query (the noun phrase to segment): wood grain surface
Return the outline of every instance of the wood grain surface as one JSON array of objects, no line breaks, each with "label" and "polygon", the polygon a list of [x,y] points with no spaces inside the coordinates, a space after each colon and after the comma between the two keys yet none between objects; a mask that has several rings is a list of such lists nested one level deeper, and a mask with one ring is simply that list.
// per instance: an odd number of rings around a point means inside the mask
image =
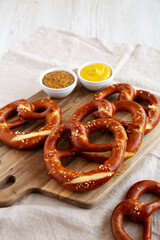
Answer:
[{"label": "wood grain surface", "polygon": [[[46,170],[43,158],[43,148],[35,150],[17,150],[10,147],[1,142],[0,143],[0,207],[9,206],[24,196],[34,192],[44,194],[50,197],[54,197],[78,206],[86,208],[91,208],[98,204],[108,193],[114,189],[114,188],[123,178],[127,178],[127,174],[133,170],[133,169],[139,162],[144,160],[145,155],[153,149],[160,140],[160,123],[158,126],[145,136],[140,149],[135,156],[123,163],[120,169],[117,173],[108,183],[96,190],[86,193],[78,193],[72,192],[66,189],[53,180],[48,174]],[[58,102],[62,110],[62,117],[63,121],[67,121],[76,109],[80,106],[90,101],[93,97],[95,93],[85,89],[82,85],[78,84],[73,93],[64,99],[57,99],[54,101]],[[81,171],[89,171],[95,168],[98,164],[81,157],[70,160],[67,159],[61,163],[68,168]],[[90,141],[96,143],[107,142],[112,140],[112,136],[110,134],[97,132],[90,136]],[[39,121],[32,121],[18,128],[18,130],[25,130],[27,132],[37,128],[43,122]],[[42,98],[48,97],[42,90],[28,100],[33,101]],[[68,147],[67,140],[67,136],[64,136],[57,147],[65,149]],[[124,119],[128,119],[131,117],[124,112],[120,112],[117,117]],[[89,116],[89,117],[90,119],[93,117]]]}]

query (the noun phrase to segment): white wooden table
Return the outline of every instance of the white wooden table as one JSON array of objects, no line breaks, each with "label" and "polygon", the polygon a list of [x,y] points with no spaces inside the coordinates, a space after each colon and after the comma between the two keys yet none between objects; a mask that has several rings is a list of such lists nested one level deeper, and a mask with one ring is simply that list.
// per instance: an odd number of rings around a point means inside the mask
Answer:
[{"label": "white wooden table", "polygon": [[136,43],[145,44],[156,48],[160,48],[160,1],[156,0],[76,0],[4,0],[0,0],[0,60],[10,50],[14,49],[21,44],[21,42],[41,26],[44,26],[57,29],[69,31],[91,37],[92,36],[102,38],[108,41],[115,42]]}]

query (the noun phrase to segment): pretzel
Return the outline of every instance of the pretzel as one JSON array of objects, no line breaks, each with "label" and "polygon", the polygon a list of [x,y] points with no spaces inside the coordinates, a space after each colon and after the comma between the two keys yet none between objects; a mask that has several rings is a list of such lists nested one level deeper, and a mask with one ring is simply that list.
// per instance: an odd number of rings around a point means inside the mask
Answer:
[{"label": "pretzel", "polygon": [[[131,113],[132,117],[132,121],[131,123],[125,122],[123,120],[123,122],[118,119],[115,120],[119,121],[127,130],[127,133],[128,137],[126,153],[124,158],[125,160],[133,156],[138,150],[141,144],[143,137],[146,124],[146,117],[145,112],[142,107],[138,104],[132,101],[118,101],[114,103],[110,103],[110,102],[104,99],[100,100],[93,100],[93,101],[78,108],[74,113],[70,119],[70,121],[80,121],[80,122],[89,114],[95,111],[97,111],[100,118],[105,117],[112,117],[113,119],[114,114],[119,111],[126,111]],[[102,162],[106,160],[106,156],[88,153],[80,153],[82,154],[88,158],[93,160],[95,161]]]},{"label": "pretzel", "polygon": [[[160,119],[160,102],[158,98],[154,95],[151,93],[147,91],[141,90],[137,90],[136,93],[135,97],[131,100],[138,99],[142,100],[148,103],[148,106],[143,106],[144,109],[147,115],[147,123],[146,127],[145,134],[151,131],[158,123]],[[122,100],[122,97],[121,98]]]},{"label": "pretzel", "polygon": [[104,99],[116,93],[119,93],[118,98],[118,100],[132,100],[134,99],[136,94],[136,90],[130,85],[125,83],[120,83],[118,84],[113,84],[108,86],[104,89],[99,92],[94,96],[94,100],[97,100]]},{"label": "pretzel", "polygon": [[[47,136],[48,136],[55,126],[59,125],[61,121],[61,113],[60,108],[57,103],[51,100],[47,99],[41,99],[36,101],[32,103],[30,103],[27,101],[22,99],[13,102],[0,109],[0,140],[13,147],[19,149],[31,149],[40,146],[45,140]],[[9,129],[11,128],[19,126],[29,119],[39,119],[42,118],[46,119],[46,123],[40,130],[29,133],[21,133],[17,131],[15,132]],[[19,116],[25,118],[23,119],[19,119],[11,122],[7,122],[5,119],[9,116],[14,112],[16,111],[17,110]],[[43,109],[47,109],[46,110],[40,113],[36,113],[32,111],[34,111],[41,110]]]},{"label": "pretzel", "polygon": [[123,84],[114,84],[107,87],[95,95],[94,100],[97,100],[104,99],[110,96],[115,93],[119,93],[118,98],[118,100],[134,100],[139,99],[148,103],[148,106],[143,106],[144,110],[146,111],[147,117],[147,122],[145,132],[145,134],[151,131],[158,123],[160,119],[160,102],[158,98],[153,94],[147,91],[141,90],[135,90],[131,85],[122,83]]},{"label": "pretzel", "polygon": [[[63,123],[56,128],[48,137],[44,145],[44,159],[47,170],[51,177],[59,183],[68,189],[74,191],[81,192],[85,192],[93,190],[101,186],[107,182],[118,170],[122,162],[125,153],[127,137],[124,128],[116,120],[104,118],[105,119],[100,119],[94,120],[83,125],[82,123],[78,122],[67,122]],[[67,169],[61,165],[61,159],[63,158],[76,156],[80,151],[105,151],[111,148],[111,154],[107,161],[94,170],[89,172],[82,172],[70,170]],[[107,130],[111,131],[114,135],[114,142],[110,144],[90,144],[88,138],[89,134],[98,130]],[[69,150],[62,151],[55,149],[60,139],[66,132],[71,132],[71,141],[73,147]]]},{"label": "pretzel", "polygon": [[[143,240],[149,240],[151,239],[152,231],[152,213],[159,209],[160,209],[160,183],[153,181],[149,180],[145,180],[137,183],[132,186],[129,190],[127,195],[126,200],[122,201],[114,210],[112,214],[111,221],[111,225],[112,233],[114,237],[115,240],[133,240],[125,231],[123,227],[123,221],[125,214],[129,217],[131,221],[143,223],[144,229],[143,236]],[[139,201],[140,198],[143,193],[148,192],[148,191],[156,194],[159,198],[159,199],[153,202],[146,204],[143,203]]]}]

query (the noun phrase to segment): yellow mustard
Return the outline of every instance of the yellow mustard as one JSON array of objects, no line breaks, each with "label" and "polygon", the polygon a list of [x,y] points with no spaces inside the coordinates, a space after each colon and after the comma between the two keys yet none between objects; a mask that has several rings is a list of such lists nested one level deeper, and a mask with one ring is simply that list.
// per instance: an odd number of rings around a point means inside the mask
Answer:
[{"label": "yellow mustard", "polygon": [[81,77],[85,79],[85,80],[92,81],[102,81],[110,77],[112,73],[110,67],[102,63],[97,63],[89,65],[88,65],[83,68],[82,69],[80,73]]}]

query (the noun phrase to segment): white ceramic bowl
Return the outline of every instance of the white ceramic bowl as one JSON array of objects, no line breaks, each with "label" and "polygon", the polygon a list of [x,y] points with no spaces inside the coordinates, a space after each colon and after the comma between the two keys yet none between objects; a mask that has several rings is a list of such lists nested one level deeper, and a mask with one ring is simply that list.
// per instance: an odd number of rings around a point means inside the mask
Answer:
[{"label": "white ceramic bowl", "polygon": [[[39,78],[39,82],[41,86],[41,87],[45,93],[46,93],[50,96],[54,98],[63,98],[67,96],[73,91],[77,84],[77,76],[72,70],[65,68],[55,67],[57,68],[52,68],[45,71],[41,73]],[[43,77],[48,73],[53,72],[55,71],[64,71],[70,73],[74,78],[74,82],[69,86],[64,88],[60,88],[58,89],[46,87],[42,82]]]},{"label": "white ceramic bowl", "polygon": [[[109,64],[99,61],[95,61],[93,62],[89,62],[82,65],[78,68],[78,73],[77,71],[78,77],[80,81],[84,86],[86,88],[89,90],[93,91],[97,91],[104,88],[109,85],[112,81],[114,76],[113,73],[113,69]],[[81,77],[80,73],[83,67],[84,68],[86,66],[93,64],[97,64],[95,63],[101,63],[106,65],[110,68],[112,73],[110,77],[104,80],[95,82],[93,81],[88,81],[82,77]]]}]

